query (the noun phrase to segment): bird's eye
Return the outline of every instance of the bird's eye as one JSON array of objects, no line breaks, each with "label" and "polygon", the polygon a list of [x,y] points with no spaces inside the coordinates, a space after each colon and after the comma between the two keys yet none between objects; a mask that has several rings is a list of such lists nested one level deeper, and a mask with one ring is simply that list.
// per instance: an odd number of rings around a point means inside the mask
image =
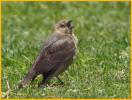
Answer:
[{"label": "bird's eye", "polygon": [[65,25],[64,24],[60,24],[60,27],[65,27]]}]

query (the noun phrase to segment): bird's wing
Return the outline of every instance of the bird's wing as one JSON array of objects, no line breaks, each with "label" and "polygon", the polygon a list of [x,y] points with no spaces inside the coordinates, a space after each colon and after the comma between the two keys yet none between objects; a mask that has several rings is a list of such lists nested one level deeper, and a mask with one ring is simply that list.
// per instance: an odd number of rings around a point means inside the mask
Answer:
[{"label": "bird's wing", "polygon": [[52,68],[48,68],[51,69],[53,68],[51,67],[53,67],[59,62],[63,62],[69,59],[75,55],[75,47],[74,43],[71,38],[70,38],[66,36],[61,36],[63,37],[56,37],[50,38],[55,41],[52,41],[52,42],[49,40],[50,41],[45,44],[43,48],[36,60],[34,64],[34,68],[35,66],[40,68],[41,71],[41,67],[44,71],[44,67],[50,67]]},{"label": "bird's wing", "polygon": [[71,56],[72,58],[75,54],[75,47],[74,42],[71,38],[67,37],[64,37],[60,39],[51,45],[47,50],[48,50],[48,54],[50,55],[49,58],[50,61],[53,62],[63,62],[70,58]]},{"label": "bird's wing", "polygon": [[70,37],[64,36],[66,37],[64,37],[60,39],[54,43],[48,48],[48,53],[49,57],[48,61],[49,59],[49,65],[52,64],[51,66],[47,66],[45,67],[50,67],[50,70],[46,71],[49,72],[46,74],[51,74],[55,72],[56,73],[55,76],[61,73],[66,69],[67,69],[69,65],[73,62],[73,58],[75,55],[75,49],[76,49],[73,39]]},{"label": "bird's wing", "polygon": [[51,45],[47,48],[47,52],[50,54],[52,54],[60,51],[67,47],[68,43],[68,40],[66,38],[62,37],[62,38],[56,41]]},{"label": "bird's wing", "polygon": [[54,34],[48,38],[44,43],[39,54],[33,64],[33,68],[34,67],[39,64],[44,57],[45,57],[46,49],[50,46],[55,42],[58,41],[59,37],[60,38],[62,37],[56,34]]}]

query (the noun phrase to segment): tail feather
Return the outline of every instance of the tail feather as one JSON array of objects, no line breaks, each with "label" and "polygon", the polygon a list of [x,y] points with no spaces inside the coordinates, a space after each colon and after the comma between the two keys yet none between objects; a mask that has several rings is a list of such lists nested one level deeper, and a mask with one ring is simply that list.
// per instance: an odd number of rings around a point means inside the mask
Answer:
[{"label": "tail feather", "polygon": [[34,70],[30,70],[21,82],[20,81],[19,88],[23,87],[28,84],[30,80],[31,80],[36,76],[36,72]]}]

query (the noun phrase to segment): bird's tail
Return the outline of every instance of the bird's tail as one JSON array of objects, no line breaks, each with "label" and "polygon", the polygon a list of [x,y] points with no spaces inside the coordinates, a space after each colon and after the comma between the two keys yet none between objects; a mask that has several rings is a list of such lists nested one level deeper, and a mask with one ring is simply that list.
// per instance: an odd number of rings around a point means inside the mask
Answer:
[{"label": "bird's tail", "polygon": [[24,78],[20,83],[19,86],[19,88],[21,88],[28,84],[30,80],[31,80],[36,76],[36,72],[35,71],[31,69]]}]

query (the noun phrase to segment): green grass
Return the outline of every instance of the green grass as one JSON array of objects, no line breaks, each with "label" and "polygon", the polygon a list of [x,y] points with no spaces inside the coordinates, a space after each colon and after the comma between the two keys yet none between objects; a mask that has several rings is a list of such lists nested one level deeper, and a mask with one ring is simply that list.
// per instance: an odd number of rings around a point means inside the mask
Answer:
[{"label": "green grass", "polygon": [[[3,2],[2,5],[2,90],[3,96],[8,91],[7,82],[8,82],[11,90],[9,94],[9,98],[130,98],[130,6],[128,2],[117,3],[103,2],[91,2],[79,3],[75,2],[69,3],[64,2],[60,3],[56,3],[36,2],[37,3],[30,2],[26,3],[10,2]],[[48,87],[44,89],[38,89],[37,85],[41,80],[41,76],[37,78],[34,82],[27,87],[20,90],[14,91],[17,87],[18,84],[28,71],[36,57],[39,52],[43,42],[53,31],[53,27],[56,22],[63,19],[73,19],[75,28],[75,33],[79,40],[78,48],[79,52],[77,58],[67,71],[61,75],[62,80],[65,82],[65,86],[58,86],[59,82],[54,77],[50,82]]]}]

